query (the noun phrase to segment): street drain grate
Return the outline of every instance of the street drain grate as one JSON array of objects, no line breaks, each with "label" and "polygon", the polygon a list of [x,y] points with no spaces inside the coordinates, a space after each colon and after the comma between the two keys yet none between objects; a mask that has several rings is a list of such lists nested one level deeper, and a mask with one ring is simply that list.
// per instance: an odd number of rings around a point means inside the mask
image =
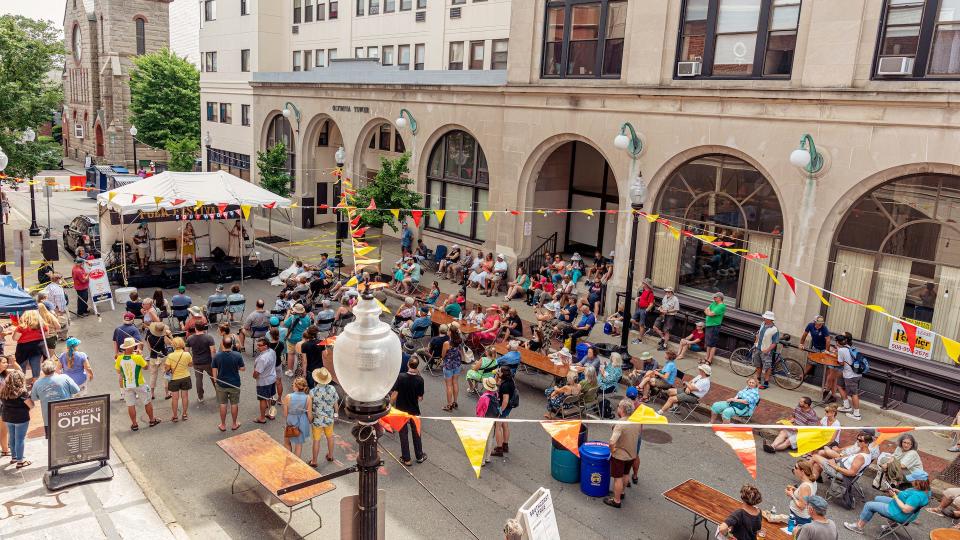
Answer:
[{"label": "street drain grate", "polygon": [[666,444],[672,442],[672,436],[667,432],[655,429],[645,428],[642,434],[642,439],[644,443],[659,444]]},{"label": "street drain grate", "polygon": [[275,235],[270,235],[272,236],[268,236],[257,238],[258,241],[263,242],[269,244],[273,244],[278,243],[287,242],[287,238]]},{"label": "street drain grate", "polygon": [[960,484],[960,457],[951,462],[941,473],[938,478],[943,481],[955,485]]}]

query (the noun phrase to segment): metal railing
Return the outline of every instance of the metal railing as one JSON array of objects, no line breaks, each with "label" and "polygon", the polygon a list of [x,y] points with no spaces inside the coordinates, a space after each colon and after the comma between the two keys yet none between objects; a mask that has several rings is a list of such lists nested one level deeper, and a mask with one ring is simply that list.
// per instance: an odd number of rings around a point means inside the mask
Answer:
[{"label": "metal railing", "polygon": [[558,234],[555,232],[547,237],[537,237],[544,241],[536,248],[535,248],[527,258],[520,263],[525,267],[530,276],[537,271],[544,262],[546,253],[556,253],[557,249]]}]

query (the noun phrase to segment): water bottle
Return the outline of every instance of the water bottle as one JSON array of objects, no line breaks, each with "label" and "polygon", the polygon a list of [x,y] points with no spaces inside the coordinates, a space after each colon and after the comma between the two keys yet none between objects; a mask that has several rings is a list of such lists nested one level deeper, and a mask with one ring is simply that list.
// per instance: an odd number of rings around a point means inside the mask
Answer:
[{"label": "water bottle", "polygon": [[796,521],[795,516],[791,514],[788,521],[787,526],[787,532],[792,534],[794,530],[796,523]]}]

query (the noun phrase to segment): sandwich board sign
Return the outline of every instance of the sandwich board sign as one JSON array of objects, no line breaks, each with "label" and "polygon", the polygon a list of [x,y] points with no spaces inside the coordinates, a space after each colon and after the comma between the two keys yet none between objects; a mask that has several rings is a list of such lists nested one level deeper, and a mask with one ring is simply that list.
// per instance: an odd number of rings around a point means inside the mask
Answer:
[{"label": "sandwich board sign", "polygon": [[559,540],[560,537],[550,490],[545,488],[541,487],[520,507],[517,518],[520,522],[524,532],[523,539],[528,540]]}]

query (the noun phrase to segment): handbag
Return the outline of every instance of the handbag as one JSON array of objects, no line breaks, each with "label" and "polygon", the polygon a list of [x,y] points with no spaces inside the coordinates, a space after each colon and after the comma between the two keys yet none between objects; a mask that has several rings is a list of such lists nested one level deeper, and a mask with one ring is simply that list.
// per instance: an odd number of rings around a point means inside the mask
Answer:
[{"label": "handbag", "polygon": [[286,425],[284,432],[284,438],[295,438],[300,436],[302,434],[298,426],[292,425]]},{"label": "handbag", "polygon": [[178,358],[178,360],[174,367],[168,370],[165,368],[164,377],[166,381],[171,381],[173,374],[182,360],[183,354],[182,351]]}]

